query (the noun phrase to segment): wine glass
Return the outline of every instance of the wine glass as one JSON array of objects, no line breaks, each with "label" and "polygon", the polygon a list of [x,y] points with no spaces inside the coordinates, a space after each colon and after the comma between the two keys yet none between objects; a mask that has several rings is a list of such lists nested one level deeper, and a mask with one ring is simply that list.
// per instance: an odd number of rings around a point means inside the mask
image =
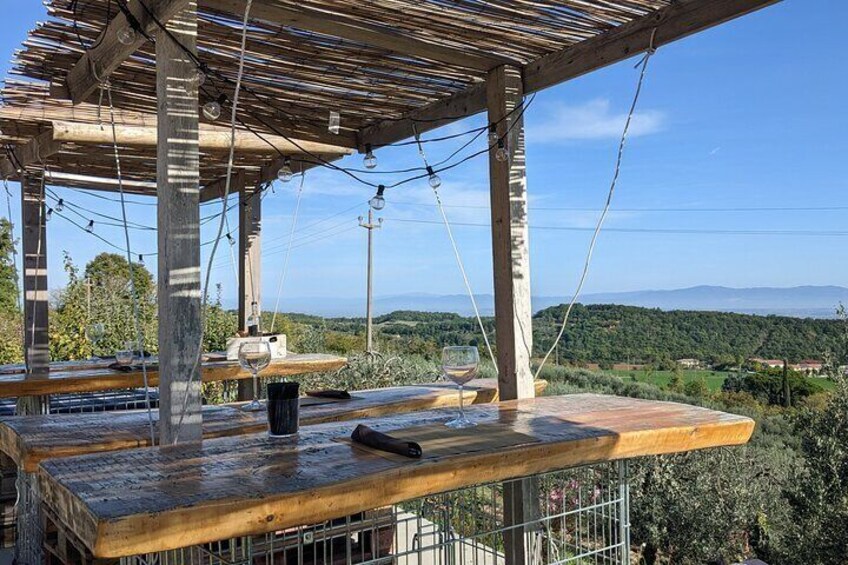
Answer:
[{"label": "wine glass", "polygon": [[442,369],[445,377],[458,385],[459,397],[459,416],[444,424],[448,427],[456,429],[469,428],[477,425],[465,416],[463,401],[463,386],[478,375],[479,355],[477,347],[465,346],[443,347],[442,356]]},{"label": "wine glass", "polygon": [[126,349],[122,350],[116,351],[115,356],[116,362],[120,365],[126,367],[132,365],[135,356],[135,352],[131,349]]},{"label": "wine glass", "polygon": [[242,343],[239,348],[239,363],[242,368],[251,372],[253,380],[253,400],[242,408],[244,411],[258,411],[264,408],[263,404],[259,400],[259,390],[258,373],[269,366],[271,359],[271,354],[270,343],[263,341],[253,341]]},{"label": "wine glass", "polygon": [[93,323],[88,325],[86,329],[86,336],[90,342],[92,346],[92,355],[94,349],[98,344],[105,336],[105,325],[102,323]]}]

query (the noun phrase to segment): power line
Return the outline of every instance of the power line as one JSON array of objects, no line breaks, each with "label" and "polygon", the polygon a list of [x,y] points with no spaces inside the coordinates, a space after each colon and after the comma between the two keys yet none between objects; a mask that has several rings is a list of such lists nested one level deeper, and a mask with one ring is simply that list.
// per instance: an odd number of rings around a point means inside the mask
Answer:
[{"label": "power line", "polygon": [[[604,232],[635,233],[675,234],[710,235],[737,235],[768,236],[800,236],[823,237],[841,237],[848,236],[848,231],[830,230],[751,230],[711,229],[653,228],[614,228],[606,227]],[[587,232],[593,232],[594,228],[584,227],[529,225],[530,230],[541,230]],[[442,225],[442,222],[431,220],[392,218],[385,218],[386,221],[435,225]],[[491,228],[490,224],[482,223],[458,222],[451,222],[454,226]]]},{"label": "power line", "polygon": [[[640,207],[626,208],[617,208],[609,213],[622,212],[671,213],[720,213],[743,212],[827,212],[848,211],[848,206],[818,206],[814,207],[722,207],[700,208],[644,208]],[[592,212],[602,212],[600,208],[582,207],[563,207],[529,206],[529,210],[542,211],[569,211]],[[480,205],[444,204],[443,206],[449,208],[477,209],[486,210],[491,208],[487,205]],[[392,204],[397,204],[408,206],[426,207],[431,208],[436,204],[411,202],[396,199],[392,199]]]}]

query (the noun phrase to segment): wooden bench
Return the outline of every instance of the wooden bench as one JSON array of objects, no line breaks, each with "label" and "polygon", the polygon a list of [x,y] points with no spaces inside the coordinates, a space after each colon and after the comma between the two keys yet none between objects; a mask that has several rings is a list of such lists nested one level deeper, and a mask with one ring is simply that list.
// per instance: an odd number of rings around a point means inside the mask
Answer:
[{"label": "wooden bench", "polygon": [[212,541],[266,533],[324,521],[474,484],[502,481],[592,463],[746,443],[755,427],[752,419],[688,405],[590,394],[578,394],[472,406],[467,412],[480,426],[462,431],[444,427],[448,412],[440,410],[386,416],[363,421],[372,426],[421,443],[425,455],[419,460],[390,456],[348,442],[354,422],[320,424],[303,429],[296,438],[272,439],[263,434],[214,439],[199,444],[131,450],[43,461],[38,476],[42,500],[59,524],[99,558],[113,558],[186,547]]}]

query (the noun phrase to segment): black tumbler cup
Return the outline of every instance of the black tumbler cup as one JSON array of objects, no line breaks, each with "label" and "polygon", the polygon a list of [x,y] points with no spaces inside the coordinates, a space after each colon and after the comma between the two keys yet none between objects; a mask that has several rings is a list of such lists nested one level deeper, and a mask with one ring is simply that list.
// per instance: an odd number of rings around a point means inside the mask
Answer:
[{"label": "black tumbler cup", "polygon": [[282,382],[280,383],[268,383],[267,388],[267,411],[269,426],[269,436],[274,437],[283,437],[297,433],[299,426],[299,382]]}]

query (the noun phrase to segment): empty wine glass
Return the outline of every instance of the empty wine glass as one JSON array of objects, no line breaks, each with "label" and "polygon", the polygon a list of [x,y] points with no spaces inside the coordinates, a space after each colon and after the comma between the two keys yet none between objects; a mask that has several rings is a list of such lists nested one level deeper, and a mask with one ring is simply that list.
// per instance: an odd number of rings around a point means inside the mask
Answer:
[{"label": "empty wine glass", "polygon": [[478,375],[479,355],[477,347],[464,346],[443,347],[442,356],[442,369],[445,377],[458,385],[459,399],[459,415],[445,424],[449,428],[459,429],[477,426],[471,421],[465,416],[463,401],[463,386]]},{"label": "empty wine glass", "polygon": [[102,323],[93,323],[88,325],[86,329],[86,338],[90,341],[92,348],[92,355],[94,349],[98,344],[105,336],[105,325]]},{"label": "empty wine glass", "polygon": [[271,359],[271,354],[270,343],[263,341],[253,341],[242,343],[239,348],[239,363],[242,368],[251,372],[253,380],[253,400],[242,408],[244,411],[258,411],[264,408],[263,404],[259,400],[259,388],[258,373],[269,366]]},{"label": "empty wine glass", "polygon": [[135,352],[131,349],[123,349],[125,350],[120,350],[115,353],[115,358],[117,363],[122,366],[126,367],[132,365],[135,356]]}]

